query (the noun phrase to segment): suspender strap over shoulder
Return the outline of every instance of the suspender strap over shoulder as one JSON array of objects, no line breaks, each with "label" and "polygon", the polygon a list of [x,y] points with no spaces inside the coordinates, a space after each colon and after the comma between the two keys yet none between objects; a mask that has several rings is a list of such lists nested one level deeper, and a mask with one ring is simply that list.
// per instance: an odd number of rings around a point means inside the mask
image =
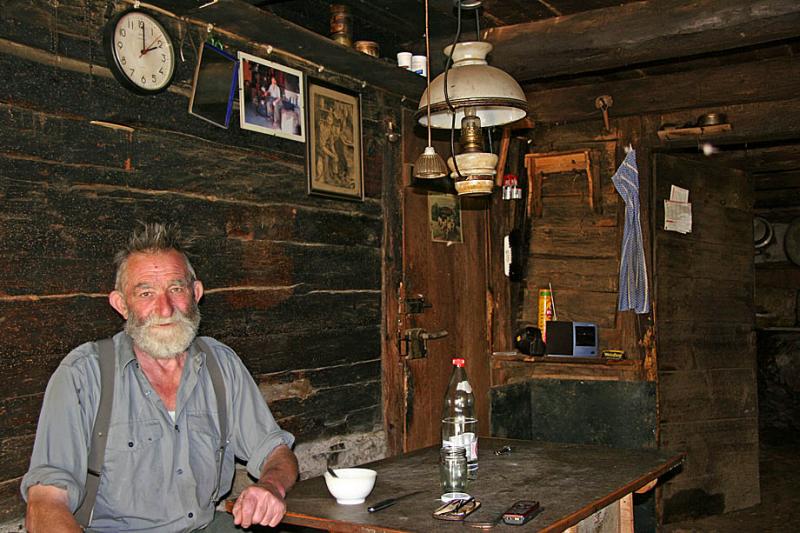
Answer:
[{"label": "suspender strap over shoulder", "polygon": [[[84,500],[73,515],[84,528],[90,524],[100,481],[100,477],[103,466],[113,404],[116,355],[112,337],[97,341],[99,356],[100,384],[101,388],[99,405],[93,426],[87,464],[87,476]],[[215,394],[220,430],[219,465],[220,469],[225,448],[227,444],[227,407],[225,382],[216,356],[207,343],[197,337],[196,341],[198,348],[206,354],[206,364]]]},{"label": "suspender strap over shoulder", "polygon": [[206,342],[197,337],[196,342],[198,346],[206,355],[206,363],[215,394],[217,406],[220,429],[220,449],[224,449],[227,444],[227,413],[226,392],[225,385],[221,370],[216,356]]},{"label": "suspender strap over shoulder", "polygon": [[100,480],[100,475],[103,465],[113,402],[114,376],[116,360],[113,339],[107,338],[97,342],[99,354],[100,383],[101,385],[100,400],[92,431],[87,466],[86,494],[82,503],[75,513],[76,520],[85,527],[90,523]]}]

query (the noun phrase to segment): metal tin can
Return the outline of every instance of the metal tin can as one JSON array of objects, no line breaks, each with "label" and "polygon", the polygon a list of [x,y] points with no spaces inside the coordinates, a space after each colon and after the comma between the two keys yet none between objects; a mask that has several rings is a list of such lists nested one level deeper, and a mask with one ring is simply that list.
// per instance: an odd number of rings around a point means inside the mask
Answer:
[{"label": "metal tin can", "polygon": [[349,47],[352,43],[352,16],[348,6],[340,4],[331,4],[330,9],[331,14],[330,21],[330,26],[331,38],[335,41]]},{"label": "metal tin can", "polygon": [[547,322],[553,319],[552,292],[548,289],[540,289],[538,299],[538,328],[541,330],[542,338],[546,343],[546,330]]},{"label": "metal tin can", "polygon": [[354,48],[358,51],[377,58],[379,57],[379,46],[377,42],[371,41],[356,41],[354,44]]}]

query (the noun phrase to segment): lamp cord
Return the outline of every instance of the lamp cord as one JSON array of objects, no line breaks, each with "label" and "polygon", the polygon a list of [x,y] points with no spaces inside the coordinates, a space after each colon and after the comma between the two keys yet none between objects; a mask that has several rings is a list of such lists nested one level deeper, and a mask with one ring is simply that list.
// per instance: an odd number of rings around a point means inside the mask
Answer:
[{"label": "lamp cord", "polygon": [[427,135],[428,141],[427,146],[432,146],[431,121],[430,89],[430,54],[429,31],[429,13],[428,0],[425,0],[425,30],[426,52],[426,69],[427,91],[426,90],[427,98]]},{"label": "lamp cord", "polygon": [[454,169],[458,178],[462,179],[464,178],[460,171],[457,162],[455,150],[455,142],[454,137],[455,131],[456,111],[449,98],[448,89],[448,74],[452,64],[452,57],[455,51],[455,48],[460,38],[462,17],[461,8],[461,2],[457,2],[457,29],[455,37],[451,47],[451,51],[447,59],[444,72],[444,88],[443,86],[445,100],[449,109],[450,109],[452,118],[450,131],[451,133],[450,138],[451,156],[453,160]]}]

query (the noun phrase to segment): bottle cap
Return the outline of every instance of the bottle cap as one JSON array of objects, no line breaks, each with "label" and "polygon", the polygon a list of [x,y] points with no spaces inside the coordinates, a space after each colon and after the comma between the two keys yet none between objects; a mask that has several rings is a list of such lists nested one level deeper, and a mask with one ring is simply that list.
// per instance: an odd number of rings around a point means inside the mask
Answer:
[{"label": "bottle cap", "polygon": [[462,358],[453,358],[452,360],[452,364],[458,367],[464,367],[465,363],[465,360]]}]

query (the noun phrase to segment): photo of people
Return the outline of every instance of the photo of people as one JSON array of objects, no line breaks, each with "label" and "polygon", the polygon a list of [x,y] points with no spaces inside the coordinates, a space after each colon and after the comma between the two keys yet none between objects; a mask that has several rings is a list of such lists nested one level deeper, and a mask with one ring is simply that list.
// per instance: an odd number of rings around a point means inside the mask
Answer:
[{"label": "photo of people", "polygon": [[429,222],[431,230],[431,239],[436,242],[463,243],[461,226],[460,205],[459,199],[456,195],[429,193],[428,198]]},{"label": "photo of people", "polygon": [[309,192],[363,199],[360,118],[360,113],[358,97],[314,84],[309,84],[310,119],[309,176]]},{"label": "photo of people", "polygon": [[303,142],[305,141],[304,120],[303,81],[301,72],[239,51],[240,69],[240,122],[243,129],[253,130]]}]

